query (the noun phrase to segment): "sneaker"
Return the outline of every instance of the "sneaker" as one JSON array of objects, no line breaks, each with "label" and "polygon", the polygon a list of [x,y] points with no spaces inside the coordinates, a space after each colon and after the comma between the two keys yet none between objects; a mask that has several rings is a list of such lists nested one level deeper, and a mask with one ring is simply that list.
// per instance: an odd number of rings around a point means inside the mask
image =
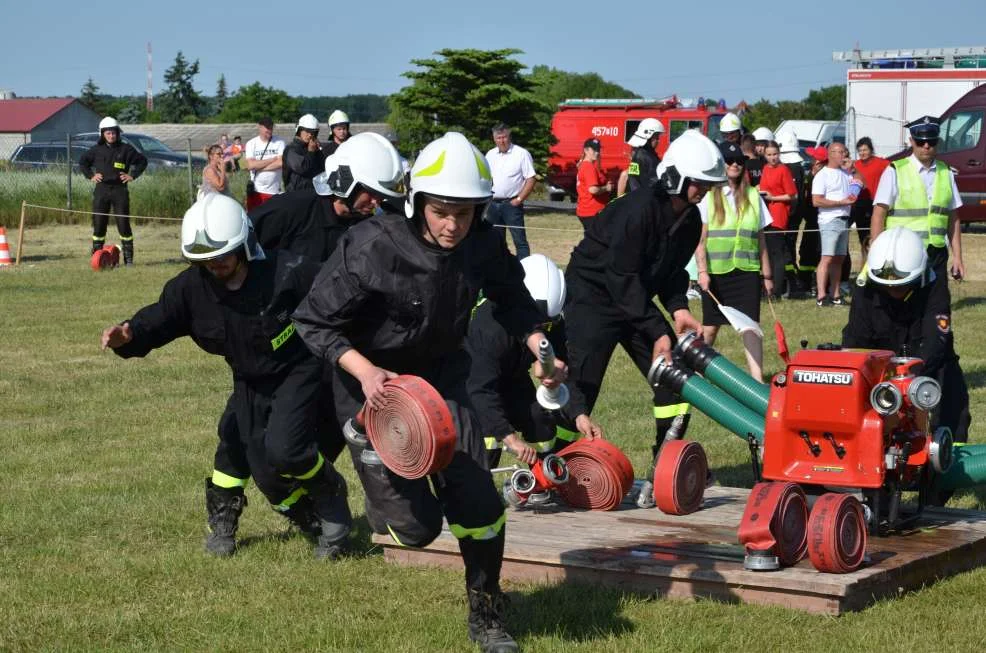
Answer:
[{"label": "sneaker", "polygon": [[816,306],[821,307],[831,305],[832,301],[830,300],[828,296],[824,296],[824,297],[816,299]]},{"label": "sneaker", "polygon": [[848,302],[843,299],[845,298],[841,297],[835,297],[831,299],[830,304],[836,306],[847,306]]}]

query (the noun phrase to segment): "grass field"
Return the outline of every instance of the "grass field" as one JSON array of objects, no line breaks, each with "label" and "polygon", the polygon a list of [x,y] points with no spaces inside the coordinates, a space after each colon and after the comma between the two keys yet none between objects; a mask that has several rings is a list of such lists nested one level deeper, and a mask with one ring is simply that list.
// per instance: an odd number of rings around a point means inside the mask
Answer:
[{"label": "grass field", "polygon": [[[0,483],[0,650],[7,651],[469,651],[462,573],[392,567],[370,544],[359,486],[348,463],[339,466],[350,482],[360,555],[337,563],[316,562],[303,538],[285,536],[286,526],[251,485],[240,531],[241,549],[231,560],[216,560],[203,553],[204,517],[203,480],[211,469],[216,423],[232,384],[224,362],[202,353],[188,340],[175,343],[143,360],[124,361],[97,348],[100,330],[156,299],[163,283],[183,268],[177,254],[178,225],[136,227],[137,268],[94,274],[84,256],[90,239],[86,227],[44,226],[26,232],[24,265],[0,271]],[[880,651],[986,651],[986,570],[977,570],[842,618],[812,616],[781,608],[763,608],[706,601],[691,602],[627,595],[598,586],[506,585],[513,600],[509,627],[526,651]],[[958,348],[971,388],[975,427],[986,411],[986,301],[986,237],[965,238],[970,281],[953,287]],[[619,351],[607,377],[596,415],[611,439],[626,450],[638,472],[644,470],[654,430],[647,386]],[[720,484],[752,485],[745,444],[698,415],[689,434],[703,443]],[[815,307],[811,302],[780,302],[776,308],[794,348],[802,337],[814,343],[837,340],[848,309]],[[581,229],[572,216],[529,216],[533,247],[564,263]],[[985,509],[986,493],[960,492],[952,505]],[[737,336],[723,331],[718,345],[734,360],[742,361]],[[774,344],[768,338],[765,368],[771,373],[781,368]]]}]

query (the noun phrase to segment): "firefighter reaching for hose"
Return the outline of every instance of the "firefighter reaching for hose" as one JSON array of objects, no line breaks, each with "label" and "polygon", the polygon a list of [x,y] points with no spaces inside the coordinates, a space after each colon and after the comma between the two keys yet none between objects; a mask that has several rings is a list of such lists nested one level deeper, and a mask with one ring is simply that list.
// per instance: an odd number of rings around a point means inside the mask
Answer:
[{"label": "firefighter reaching for hose", "polygon": [[[698,320],[689,312],[686,294],[690,282],[686,267],[699,242],[702,228],[698,205],[712,186],[726,181],[724,160],[717,145],[697,131],[689,129],[672,143],[658,169],[658,180],[648,192],[632,192],[608,205],[589,226],[582,241],[574,249],[566,272],[567,294],[564,310],[569,329],[568,341],[572,395],[567,412],[574,415],[590,413],[597,399],[609,360],[617,344],[621,345],[645,377],[653,361],[660,356],[669,359],[676,334],[701,328]],[[655,461],[663,440],[683,437],[688,421],[688,406],[667,389],[654,388],[655,442],[653,452]],[[656,295],[672,318],[675,326],[670,325],[652,298]],[[645,498],[653,494],[644,490],[639,501],[649,505]]]},{"label": "firefighter reaching for hose", "polygon": [[[602,436],[602,429],[583,413],[569,420],[562,411],[544,409],[536,399],[535,389],[530,380],[530,368],[536,357],[522,339],[510,335],[497,318],[500,308],[494,301],[484,298],[474,310],[469,326],[466,344],[471,360],[468,389],[483,429],[490,467],[499,465],[501,448],[507,449],[523,462],[533,466],[537,461],[538,453],[552,453],[582,436],[591,439]],[[564,275],[550,259],[541,254],[535,254],[520,260],[525,272],[524,282],[535,301],[544,313],[542,326],[556,355],[563,359],[567,358],[565,322],[561,311],[566,293]]]},{"label": "firefighter reaching for hose", "polygon": [[896,226],[880,233],[871,243],[866,263],[866,284],[855,288],[848,322],[843,331],[842,345],[848,347],[891,350],[902,356],[915,356],[924,361],[922,374],[934,378],[941,386],[942,398],[932,417],[932,427],[945,426],[951,429],[955,442],[966,442],[971,421],[968,389],[955,351],[947,286],[937,283],[922,237],[905,227]]},{"label": "firefighter reaching for hose", "polygon": [[[374,216],[349,230],[322,269],[311,290],[293,316],[299,333],[312,352],[337,366],[333,389],[337,414],[341,422],[356,415],[364,403],[381,409],[385,382],[400,373],[421,376],[444,396],[456,426],[456,451],[449,466],[430,478],[404,479],[377,462],[355,441],[349,449],[365,492],[366,515],[372,529],[410,547],[425,547],[441,533],[443,513],[459,544],[464,563],[469,606],[469,635],[484,651],[515,652],[518,646],[505,629],[504,598],[498,584],[504,549],[505,512],[488,468],[482,434],[465,389],[470,363],[463,345],[470,314],[480,292],[503,309],[496,315],[511,335],[523,339],[533,353],[544,336],[540,326],[543,317],[523,284],[523,267],[508,251],[502,237],[480,218],[492,195],[491,175],[485,158],[462,134],[450,132],[423,148],[411,171],[406,220],[389,215]],[[550,378],[536,363],[535,373],[548,388],[563,382],[566,366],[559,359]]]},{"label": "firefighter reaching for hose", "polygon": [[243,490],[250,473],[271,504],[316,540],[315,556],[334,559],[345,550],[351,525],[345,481],[319,451],[316,414],[319,402],[322,366],[296,334],[289,316],[308,291],[318,270],[317,264],[286,252],[266,255],[256,243],[246,214],[235,200],[220,194],[207,194],[187,211],[182,222],[181,253],[192,265],[167,283],[158,302],[139,310],[131,319],[103,330],[101,344],[123,358],[142,357],[180,337],[188,336],[207,353],[224,356],[233,373],[233,392],[223,419],[235,419],[235,427],[220,424],[220,437],[240,437],[240,442],[220,441],[213,476],[205,481],[209,531],[205,548],[216,555],[233,554],[238,520],[246,502]]}]

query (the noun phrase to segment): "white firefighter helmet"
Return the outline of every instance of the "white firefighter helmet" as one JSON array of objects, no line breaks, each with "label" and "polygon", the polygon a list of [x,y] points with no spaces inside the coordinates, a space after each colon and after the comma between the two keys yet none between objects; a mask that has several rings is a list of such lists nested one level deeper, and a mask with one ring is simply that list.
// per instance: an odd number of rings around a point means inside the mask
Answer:
[{"label": "white firefighter helmet", "polygon": [[99,123],[98,128],[100,132],[110,129],[120,129],[118,121],[114,117],[107,116],[102,119]]},{"label": "white firefighter helmet", "polygon": [[330,115],[327,122],[330,129],[337,125],[344,124],[348,125],[350,122],[348,115],[344,112],[340,110],[334,110]]},{"label": "white firefighter helmet", "polygon": [[775,136],[773,132],[768,128],[764,127],[760,127],[755,129],[752,134],[756,142],[757,141],[771,141],[775,140]]},{"label": "white firefighter helmet", "polygon": [[719,125],[719,130],[721,133],[737,131],[741,130],[742,125],[738,116],[732,112],[727,112],[722,118]]},{"label": "white firefighter helmet", "polygon": [[804,159],[801,153],[796,135],[791,130],[782,135],[779,143],[780,147],[780,161],[783,163],[802,163]]},{"label": "white firefighter helmet", "polygon": [[679,194],[686,186],[686,179],[714,184],[726,183],[725,163],[719,148],[715,143],[695,129],[687,130],[671,143],[657,169],[657,175],[660,185],[671,195]]},{"label": "white firefighter helmet", "polygon": [[922,240],[915,232],[905,227],[897,226],[883,232],[871,243],[867,259],[867,276],[874,283],[885,286],[903,286],[920,280],[923,282],[928,259],[927,252]]},{"label": "white firefighter helmet", "polygon": [[405,206],[407,218],[413,217],[415,212],[415,199],[419,193],[442,200],[458,203],[472,203],[478,205],[480,212],[492,197],[492,177],[486,157],[459,132],[448,132],[441,137],[428,144],[420,153],[411,168],[408,199]]},{"label": "white firefighter helmet", "polygon": [[647,143],[654,134],[664,133],[665,129],[662,123],[657,118],[645,118],[639,124],[635,132],[627,142],[632,147],[641,147]]},{"label": "white firefighter helmet", "polygon": [[234,252],[240,247],[244,248],[247,260],[264,259],[264,253],[253,237],[252,225],[246,213],[238,202],[228,196],[218,193],[207,193],[187,210],[182,221],[181,238],[181,253],[188,261],[199,262],[215,259]]},{"label": "white firefighter helmet", "polygon": [[295,131],[302,129],[313,132],[318,131],[319,127],[318,122],[315,116],[311,114],[304,114],[299,120]]},{"label": "white firefighter helmet", "polygon": [[535,301],[542,305],[549,318],[556,318],[561,312],[565,303],[566,293],[566,286],[564,274],[551,259],[542,254],[533,254],[519,261],[525,270],[524,284]]},{"label": "white firefighter helmet", "polygon": [[325,172],[315,177],[313,181],[316,192],[321,195],[333,195],[344,198],[350,198],[357,185],[361,185],[371,192],[391,198],[399,198],[404,196],[404,174],[403,165],[399,154],[392,144],[384,137],[376,133],[364,132],[354,136],[339,145],[335,152],[325,159]]}]

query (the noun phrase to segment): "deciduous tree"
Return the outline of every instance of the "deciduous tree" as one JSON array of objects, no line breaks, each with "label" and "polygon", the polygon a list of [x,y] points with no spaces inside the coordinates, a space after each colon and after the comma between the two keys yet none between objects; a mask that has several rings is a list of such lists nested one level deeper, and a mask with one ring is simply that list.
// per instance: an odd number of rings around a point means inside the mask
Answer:
[{"label": "deciduous tree", "polygon": [[255,82],[249,85],[240,87],[225,103],[219,118],[219,122],[250,122],[255,121],[265,116],[269,116],[276,122],[294,122],[300,117],[300,101],[290,96],[283,90],[263,86],[260,82]]}]

